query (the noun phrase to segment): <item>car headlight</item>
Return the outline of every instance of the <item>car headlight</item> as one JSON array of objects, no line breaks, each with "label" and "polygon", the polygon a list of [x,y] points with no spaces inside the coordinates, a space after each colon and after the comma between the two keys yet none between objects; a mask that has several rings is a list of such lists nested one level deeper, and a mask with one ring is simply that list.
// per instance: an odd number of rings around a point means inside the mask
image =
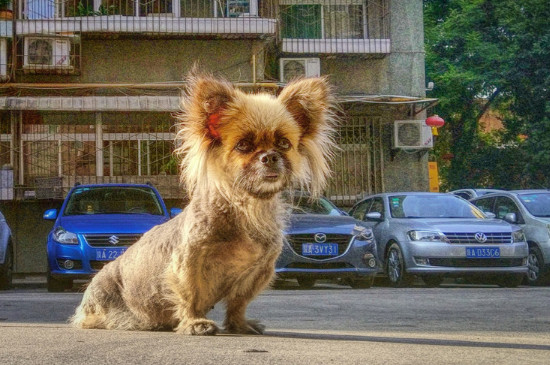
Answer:
[{"label": "car headlight", "polygon": [[437,231],[429,231],[413,230],[408,232],[408,234],[409,238],[413,241],[421,241],[440,242],[444,242],[448,243],[449,241],[447,237],[442,233]]},{"label": "car headlight", "polygon": [[53,236],[54,240],[60,243],[65,244],[78,244],[78,239],[76,234],[65,230],[61,227],[58,227],[53,234]]},{"label": "car headlight", "polygon": [[357,225],[353,227],[353,233],[357,238],[358,239],[364,241],[371,241],[374,237],[372,230],[372,229]]},{"label": "car headlight", "polygon": [[513,231],[512,234],[513,242],[523,242],[526,240],[525,237],[525,236],[522,230],[515,230],[517,231]]}]

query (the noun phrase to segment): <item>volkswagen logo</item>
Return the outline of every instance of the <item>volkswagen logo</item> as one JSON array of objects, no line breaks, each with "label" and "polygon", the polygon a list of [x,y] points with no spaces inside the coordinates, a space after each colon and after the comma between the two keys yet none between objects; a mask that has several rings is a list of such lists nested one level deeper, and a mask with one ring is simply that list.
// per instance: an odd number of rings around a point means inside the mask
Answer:
[{"label": "volkswagen logo", "polygon": [[114,235],[113,235],[111,236],[110,236],[108,240],[110,244],[115,245],[117,245],[120,241],[118,236]]},{"label": "volkswagen logo", "polygon": [[314,238],[315,242],[320,243],[324,243],[326,240],[326,234],[322,233],[316,233],[314,236]]},{"label": "volkswagen logo", "polygon": [[487,236],[483,233],[481,232],[479,232],[475,234],[475,238],[479,243],[483,243],[487,241]]}]

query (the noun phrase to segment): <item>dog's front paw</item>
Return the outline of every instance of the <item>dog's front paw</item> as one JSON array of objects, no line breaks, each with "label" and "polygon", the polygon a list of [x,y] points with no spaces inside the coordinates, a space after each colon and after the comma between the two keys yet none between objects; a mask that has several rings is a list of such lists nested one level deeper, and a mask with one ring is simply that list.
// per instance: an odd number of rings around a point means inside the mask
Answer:
[{"label": "dog's front paw", "polygon": [[201,336],[214,335],[218,333],[219,329],[213,321],[205,319],[197,319],[188,321],[184,323],[180,324],[175,332],[187,335],[197,335]]},{"label": "dog's front paw", "polygon": [[245,322],[239,323],[230,323],[226,324],[225,329],[225,333],[240,334],[247,334],[260,335],[264,333],[265,326],[261,324],[258,320],[246,320]]}]

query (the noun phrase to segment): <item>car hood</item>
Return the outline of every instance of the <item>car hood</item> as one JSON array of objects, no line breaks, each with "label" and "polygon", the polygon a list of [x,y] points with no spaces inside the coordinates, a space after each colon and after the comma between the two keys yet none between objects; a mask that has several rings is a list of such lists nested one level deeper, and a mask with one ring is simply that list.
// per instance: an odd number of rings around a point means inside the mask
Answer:
[{"label": "car hood", "polygon": [[455,232],[459,233],[476,232],[510,232],[514,230],[513,226],[506,222],[498,219],[486,219],[482,220],[474,218],[470,219],[454,218],[437,218],[429,219],[423,218],[425,219],[407,219],[411,229],[437,229],[443,232]]},{"label": "car hood", "polygon": [[154,226],[166,222],[169,218],[163,215],[131,214],[110,214],[106,215],[102,214],[88,215],[64,216],[59,218],[55,226],[61,226],[66,230],[75,233],[143,233],[149,230]]},{"label": "car hood", "polygon": [[353,234],[354,228],[360,223],[352,217],[346,216],[315,215],[313,214],[293,214],[291,216],[290,223],[286,230],[285,234],[302,234],[317,233],[321,232],[326,233]]}]

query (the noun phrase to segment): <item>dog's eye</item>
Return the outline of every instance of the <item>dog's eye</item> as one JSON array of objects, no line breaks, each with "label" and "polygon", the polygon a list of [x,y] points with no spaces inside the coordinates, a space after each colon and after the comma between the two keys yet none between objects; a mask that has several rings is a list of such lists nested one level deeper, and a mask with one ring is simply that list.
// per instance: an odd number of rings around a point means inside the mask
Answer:
[{"label": "dog's eye", "polygon": [[290,141],[286,138],[282,138],[278,140],[277,145],[280,149],[285,150],[286,150],[290,149],[291,145]]},{"label": "dog's eye", "polygon": [[244,139],[240,141],[239,141],[235,147],[235,149],[242,153],[248,153],[253,151],[254,147],[252,143],[248,140]]}]

